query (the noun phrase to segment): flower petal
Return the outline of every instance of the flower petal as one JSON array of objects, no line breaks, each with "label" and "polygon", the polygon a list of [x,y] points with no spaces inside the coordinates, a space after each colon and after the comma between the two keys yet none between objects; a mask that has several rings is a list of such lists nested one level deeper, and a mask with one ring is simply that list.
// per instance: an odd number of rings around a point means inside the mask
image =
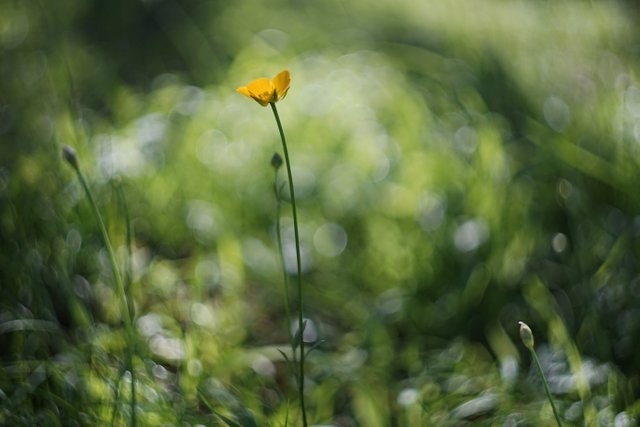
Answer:
[{"label": "flower petal", "polygon": [[248,89],[253,95],[260,96],[270,97],[274,89],[269,79],[263,77],[250,82],[247,86]]},{"label": "flower petal", "polygon": [[236,90],[237,92],[242,94],[248,97],[251,97],[251,95],[248,88],[245,86],[241,87],[238,87]]},{"label": "flower petal", "polygon": [[242,87],[237,88],[236,91],[244,95],[253,99],[261,105],[264,106],[274,103],[285,97],[288,91],[290,83],[290,75],[288,70],[283,70],[270,80],[264,77],[259,78]]},{"label": "flower petal", "polygon": [[283,70],[274,77],[271,82],[276,92],[276,101],[282,99],[286,96],[290,83],[290,74],[288,70]]},{"label": "flower petal", "polygon": [[272,102],[275,95],[275,90],[270,80],[266,78],[262,77],[251,82],[246,86],[249,92],[251,97],[263,106],[265,106]]}]

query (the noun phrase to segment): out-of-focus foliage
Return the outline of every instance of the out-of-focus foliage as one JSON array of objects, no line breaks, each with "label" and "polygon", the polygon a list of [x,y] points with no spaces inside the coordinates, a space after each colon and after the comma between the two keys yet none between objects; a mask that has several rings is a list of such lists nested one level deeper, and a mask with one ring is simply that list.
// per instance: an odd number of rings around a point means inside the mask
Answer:
[{"label": "out-of-focus foliage", "polygon": [[[278,106],[290,144],[301,224],[308,333],[322,344],[310,354],[307,391],[313,423],[341,426],[494,425],[547,425],[554,417],[518,336],[518,320],[530,324],[561,413],[567,424],[633,426],[640,410],[640,264],[640,197],[637,190],[640,161],[640,98],[637,7],[622,2],[457,0],[448,2],[397,0],[230,2],[169,0],[64,2],[5,0],[0,9],[0,425],[126,425],[130,375],[123,371],[126,342],[106,255],[96,225],[78,182],[59,154],[63,143],[75,147],[125,266],[125,211],[130,215],[134,238],[132,272],[138,342],[134,363],[139,377],[139,418],[142,425],[223,425],[225,418],[246,426],[297,424],[294,383],[278,350],[288,347],[281,279],[274,243],[275,204],[270,158],[280,145],[271,113],[236,93],[235,88],[255,78],[290,69],[292,90]],[[286,264],[294,271],[291,220],[283,208]]]}]

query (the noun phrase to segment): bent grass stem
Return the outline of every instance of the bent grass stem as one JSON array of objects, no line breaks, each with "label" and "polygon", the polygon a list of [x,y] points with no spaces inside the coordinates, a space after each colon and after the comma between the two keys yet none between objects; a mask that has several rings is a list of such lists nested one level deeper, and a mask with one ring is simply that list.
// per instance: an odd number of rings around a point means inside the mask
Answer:
[{"label": "bent grass stem", "polygon": [[64,157],[74,169],[89,201],[94,215],[98,224],[104,244],[107,250],[119,300],[122,306],[121,310],[123,314],[127,336],[128,345],[127,348],[127,362],[131,376],[131,426],[136,427],[137,423],[136,410],[136,379],[135,370],[133,366],[133,352],[134,342],[133,319],[133,307],[130,305],[122,278],[119,271],[115,253],[112,246],[102,217],[84,175],[79,167],[75,153],[70,147],[64,147]]},{"label": "bent grass stem", "polygon": [[553,412],[555,418],[558,425],[558,427],[562,427],[562,425],[556,408],[552,398],[548,383],[545,376],[541,365],[535,350],[531,349],[531,353],[536,365],[542,379],[542,382],[548,399],[551,405]]},{"label": "bent grass stem", "polygon": [[530,327],[525,322],[519,321],[520,329],[520,336],[523,343],[530,352],[540,375],[548,400],[551,405],[555,419],[559,427],[562,427],[561,421],[551,395],[548,383],[535,350],[535,341]]}]

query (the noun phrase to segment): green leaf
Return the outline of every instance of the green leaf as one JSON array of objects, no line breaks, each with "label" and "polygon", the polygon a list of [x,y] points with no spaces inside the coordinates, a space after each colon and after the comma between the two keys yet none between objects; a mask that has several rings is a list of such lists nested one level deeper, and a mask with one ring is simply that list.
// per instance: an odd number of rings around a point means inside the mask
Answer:
[{"label": "green leaf", "polygon": [[294,351],[300,346],[301,340],[303,336],[303,333],[306,328],[306,320],[304,320],[302,330],[298,329],[295,334],[293,338],[292,346]]},{"label": "green leaf", "polygon": [[305,357],[309,356],[310,353],[314,350],[318,348],[319,348],[319,346],[325,342],[327,341],[325,340],[318,340],[320,341],[316,341],[312,346],[308,348],[305,354]]}]

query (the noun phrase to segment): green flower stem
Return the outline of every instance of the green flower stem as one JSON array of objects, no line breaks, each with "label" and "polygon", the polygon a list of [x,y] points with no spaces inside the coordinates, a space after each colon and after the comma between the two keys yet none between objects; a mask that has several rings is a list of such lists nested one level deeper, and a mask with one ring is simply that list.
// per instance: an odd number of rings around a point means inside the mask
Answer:
[{"label": "green flower stem", "polygon": [[540,374],[547,397],[551,405],[558,427],[562,427],[561,421],[551,395],[549,387],[541,365],[536,353],[534,349],[530,347],[530,351]]},{"label": "green flower stem", "polygon": [[[127,253],[126,265],[124,275],[124,288],[128,303],[131,301],[131,286],[133,281],[132,264],[133,255],[132,250],[132,235],[131,222],[127,200],[125,196],[122,183],[118,182],[114,185],[119,203],[122,208],[125,221],[125,234]],[[129,303],[130,314],[133,319],[134,316],[133,309],[133,305]]]},{"label": "green flower stem", "polygon": [[135,370],[133,366],[133,354],[134,338],[132,309],[127,298],[123,281],[118,268],[115,253],[111,244],[104,222],[90,190],[86,180],[77,163],[77,161],[73,162],[69,161],[70,165],[74,168],[92,208],[95,217],[98,223],[105,246],[106,246],[116,286],[116,291],[122,306],[122,311],[124,318],[128,341],[127,362],[131,376],[131,425],[134,427],[137,425],[136,409],[136,379]]},{"label": "green flower stem", "polygon": [[137,416],[135,412],[136,404],[136,377],[133,365],[133,359],[135,344],[135,340],[133,326],[133,320],[135,316],[134,307],[131,296],[133,279],[132,261],[133,257],[132,250],[132,236],[130,216],[128,206],[121,183],[116,184],[116,190],[124,211],[126,230],[126,239],[127,255],[125,271],[124,288],[125,301],[129,314],[131,327],[128,329],[130,340],[130,349],[127,353],[127,361],[129,369],[131,373],[131,396],[132,426],[136,426]]},{"label": "green flower stem", "polygon": [[296,203],[293,181],[288,151],[284,133],[275,103],[271,101],[270,105],[274,114],[280,135],[285,159],[289,188],[291,199],[296,251],[297,273],[298,303],[298,331],[300,338],[299,379],[298,384],[300,405],[304,427],[308,426],[306,414],[304,395],[304,365],[305,361],[304,338],[303,296],[301,273],[301,260],[299,236]]},{"label": "green flower stem", "polygon": [[283,273],[284,294],[285,300],[285,311],[289,341],[291,346],[293,360],[295,364],[295,345],[293,341],[293,335],[291,329],[291,321],[290,298],[289,292],[290,292],[289,278],[287,273],[284,259],[280,221],[280,215],[281,205],[280,190],[278,184],[278,170],[275,168],[274,179],[274,188],[277,206],[276,211],[276,235],[279,259],[281,265],[281,269]]}]

